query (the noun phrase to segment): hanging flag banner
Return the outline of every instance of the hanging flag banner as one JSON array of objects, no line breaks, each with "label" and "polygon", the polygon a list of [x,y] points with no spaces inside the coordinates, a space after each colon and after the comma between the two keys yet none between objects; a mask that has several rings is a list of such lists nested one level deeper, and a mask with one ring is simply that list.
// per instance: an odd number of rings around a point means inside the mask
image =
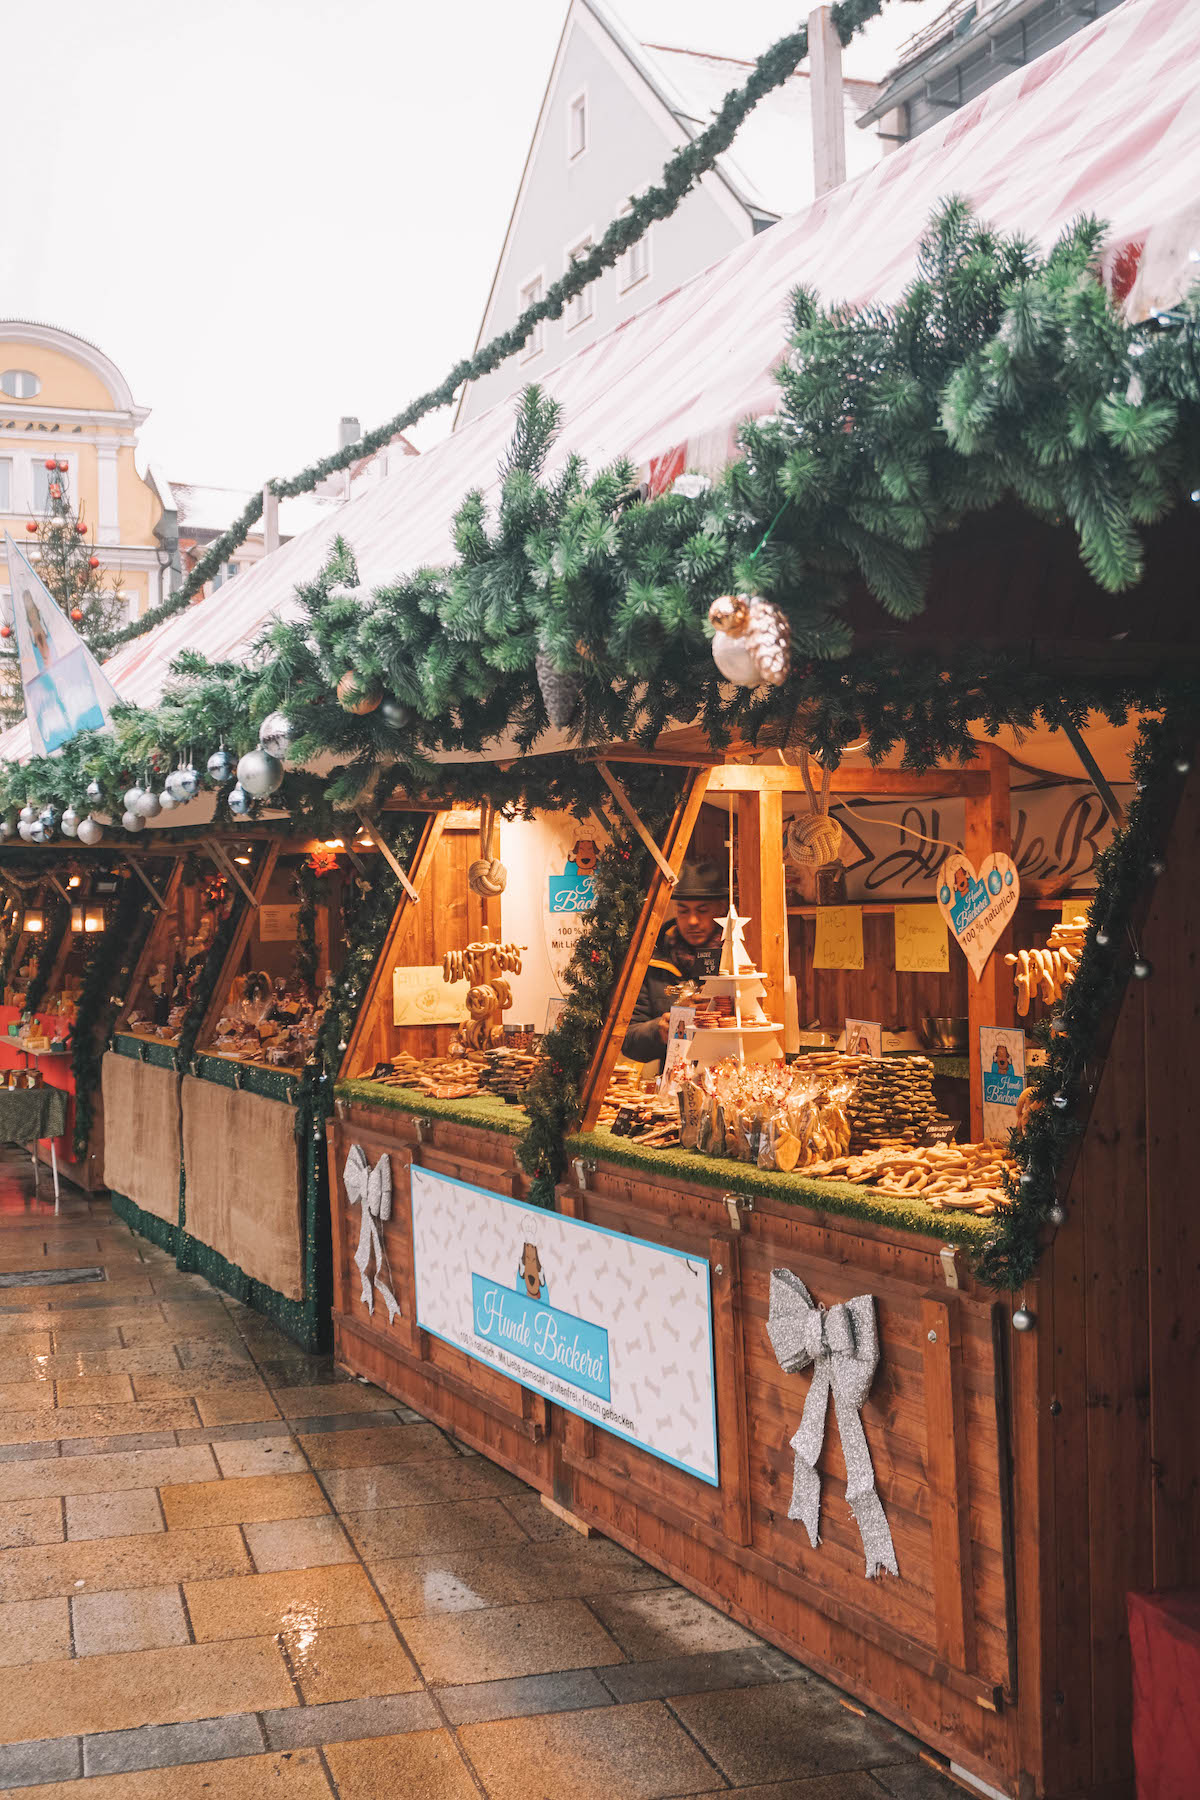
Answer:
[{"label": "hanging flag banner", "polygon": [[83,640],[58,605],[22,549],[6,533],[6,552],[15,633],[27,720],[34,754],[47,755],[60,749],[82,731],[106,729],[120,697]]},{"label": "hanging flag banner", "polygon": [[937,896],[940,911],[963,950],[977,981],[999,938],[1015,912],[1020,892],[1020,879],[1011,858],[1005,853],[992,853],[977,871],[963,853],[956,853],[947,858],[940,875]]}]

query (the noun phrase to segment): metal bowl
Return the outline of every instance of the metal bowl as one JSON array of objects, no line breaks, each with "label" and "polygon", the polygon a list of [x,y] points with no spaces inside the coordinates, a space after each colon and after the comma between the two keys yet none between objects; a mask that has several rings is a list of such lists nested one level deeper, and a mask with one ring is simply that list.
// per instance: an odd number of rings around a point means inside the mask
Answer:
[{"label": "metal bowl", "polygon": [[968,1019],[963,1017],[924,1017],[921,1021],[921,1033],[927,1047],[931,1052],[942,1054],[963,1054],[968,1048]]}]

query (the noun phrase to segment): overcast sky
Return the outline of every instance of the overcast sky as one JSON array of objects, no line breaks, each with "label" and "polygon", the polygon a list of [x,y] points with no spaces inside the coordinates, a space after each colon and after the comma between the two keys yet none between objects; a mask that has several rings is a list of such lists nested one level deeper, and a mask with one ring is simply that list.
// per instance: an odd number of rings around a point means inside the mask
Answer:
[{"label": "overcast sky", "polygon": [[[338,417],[356,413],[365,429],[392,415],[471,350],[567,6],[560,0],[302,0],[55,0],[53,7],[5,6],[0,141],[11,207],[0,255],[0,315],[50,322],[93,340],[114,359],[151,413],[142,448],[170,478],[245,487],[294,470],[335,446]],[[617,9],[642,39],[752,58],[806,14],[804,0],[618,0]],[[892,63],[898,46],[945,7],[946,0],[893,0],[846,60],[846,73],[877,79]]]}]

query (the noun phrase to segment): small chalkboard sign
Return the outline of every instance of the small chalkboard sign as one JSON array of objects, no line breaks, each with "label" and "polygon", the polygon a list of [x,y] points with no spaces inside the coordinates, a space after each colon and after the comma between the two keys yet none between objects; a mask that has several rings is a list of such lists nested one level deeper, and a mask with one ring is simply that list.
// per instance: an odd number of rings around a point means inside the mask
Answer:
[{"label": "small chalkboard sign", "polygon": [[923,1146],[928,1147],[950,1143],[956,1139],[961,1123],[951,1120],[939,1122],[931,1123],[926,1129],[922,1141]]}]

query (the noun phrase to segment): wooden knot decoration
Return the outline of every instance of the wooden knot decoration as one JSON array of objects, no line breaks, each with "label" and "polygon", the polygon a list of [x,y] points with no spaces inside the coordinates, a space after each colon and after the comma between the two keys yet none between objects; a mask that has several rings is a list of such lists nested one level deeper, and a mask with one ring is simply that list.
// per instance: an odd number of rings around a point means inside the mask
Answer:
[{"label": "wooden knot decoration", "polygon": [[483,898],[497,897],[504,892],[507,882],[507,869],[493,854],[493,841],[496,819],[495,808],[486,800],[481,807],[481,827],[480,831],[481,855],[469,865],[467,878],[469,890]]},{"label": "wooden knot decoration", "polygon": [[791,664],[790,624],[784,611],[773,602],[743,595],[723,595],[714,600],[709,610],[709,623],[713,626],[712,654],[720,673],[728,680],[740,686],[781,685],[787,680]]}]

